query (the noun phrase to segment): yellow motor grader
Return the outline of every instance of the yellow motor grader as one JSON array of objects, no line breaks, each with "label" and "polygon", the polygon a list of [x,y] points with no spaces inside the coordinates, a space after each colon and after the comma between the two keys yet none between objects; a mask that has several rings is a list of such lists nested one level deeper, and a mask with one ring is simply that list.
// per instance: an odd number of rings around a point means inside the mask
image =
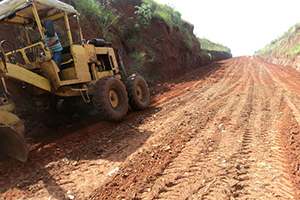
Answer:
[{"label": "yellow motor grader", "polygon": [[[53,127],[59,126],[71,119],[79,102],[91,103],[103,119],[111,121],[121,121],[127,113],[129,104],[133,110],[141,110],[146,109],[149,103],[149,91],[147,83],[140,74],[132,74],[126,79],[125,84],[121,81],[121,71],[113,49],[108,42],[101,39],[93,39],[86,42],[83,37],[79,22],[79,14],[72,6],[57,0],[5,0],[0,2],[0,23],[13,26],[21,34],[14,41],[2,40],[0,44],[0,75],[3,92],[0,99],[0,151],[22,162],[27,160],[29,147],[24,138],[24,121],[17,116],[15,103],[10,97],[15,90],[10,90],[8,81],[12,80],[22,87],[30,101],[38,105],[41,116],[45,118],[46,125]],[[65,29],[59,31],[66,34],[62,54],[62,60],[60,69],[52,59],[52,53],[46,42],[45,31],[53,31],[56,23]],[[40,40],[35,41],[32,26],[38,26]],[[23,45],[17,48],[15,43],[24,36],[24,41],[20,41]],[[74,24],[78,27],[72,32]]]}]

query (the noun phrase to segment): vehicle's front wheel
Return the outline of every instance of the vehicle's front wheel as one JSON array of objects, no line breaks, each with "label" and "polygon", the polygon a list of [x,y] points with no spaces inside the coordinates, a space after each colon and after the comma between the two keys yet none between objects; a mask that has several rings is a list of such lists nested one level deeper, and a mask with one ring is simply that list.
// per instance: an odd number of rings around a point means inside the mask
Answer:
[{"label": "vehicle's front wheel", "polygon": [[126,116],[128,109],[128,99],[126,90],[124,85],[118,78],[114,77],[105,77],[98,80],[94,87],[93,96],[93,103],[98,112],[103,119],[110,121],[120,121]]}]

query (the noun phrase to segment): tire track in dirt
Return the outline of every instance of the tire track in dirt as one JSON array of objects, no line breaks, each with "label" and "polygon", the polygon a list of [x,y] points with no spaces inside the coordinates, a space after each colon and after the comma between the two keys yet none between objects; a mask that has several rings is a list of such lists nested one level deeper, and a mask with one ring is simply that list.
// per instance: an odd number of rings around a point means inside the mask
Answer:
[{"label": "tire track in dirt", "polygon": [[[296,194],[299,193],[296,188],[300,186],[290,181],[297,178],[294,174],[300,168],[294,170],[293,165],[295,164],[291,162],[290,158],[293,153],[288,150],[290,145],[282,141],[289,141],[293,136],[287,134],[285,129],[282,133],[281,127],[279,125],[272,138],[274,142],[272,146],[276,169],[278,172],[275,177],[275,181],[278,187],[286,193],[280,194],[276,193],[276,196],[281,198],[292,199],[293,197],[292,193]],[[295,85],[299,88],[299,75],[291,75],[288,69],[281,66],[277,66],[266,63],[263,63],[268,66],[267,71],[271,74],[274,79],[275,84],[282,92],[281,101],[277,104],[281,109],[279,113],[278,121],[282,121],[281,118],[285,117],[286,113],[293,113],[293,116],[290,115],[289,118],[295,120],[297,125],[293,125],[299,130],[300,114],[299,108],[298,106],[300,101],[299,98],[299,92],[294,90]],[[281,69],[280,73],[277,72],[274,67],[282,68]],[[298,158],[298,153],[295,158],[299,159]],[[291,78],[285,78],[287,77],[293,77]],[[295,83],[295,79],[298,79]],[[292,140],[291,143],[295,143]],[[296,132],[296,134],[300,132]],[[290,169],[292,168],[294,171]]]},{"label": "tire track in dirt", "polygon": [[[255,106],[254,100],[259,99],[259,95],[264,93],[265,88],[270,86],[264,82],[260,81],[265,79],[256,75],[255,80],[256,86],[254,90],[254,81],[252,77],[243,87],[247,93],[244,106],[239,112],[241,119],[236,125],[236,129],[245,130],[242,137],[240,148],[234,150],[232,155],[227,157],[221,157],[219,150],[226,150],[226,140],[215,134],[211,134],[213,152],[204,154],[203,151],[195,151],[195,140],[192,140],[187,144],[188,148],[184,149],[180,155],[175,159],[165,171],[166,176],[157,181],[155,184],[160,186],[158,191],[151,194],[151,198],[148,196],[142,196],[148,199],[152,199],[154,193],[160,193],[154,197],[164,199],[166,198],[171,199],[201,198],[210,199],[217,199],[229,197],[238,198],[249,198],[254,197],[253,193],[257,192],[257,198],[274,198],[274,195],[289,198],[293,198],[292,185],[282,177],[280,180],[280,187],[274,187],[273,192],[268,190],[266,191],[256,186],[263,182],[266,173],[264,169],[261,173],[256,172],[258,165],[265,165],[265,162],[257,162],[256,157],[258,152],[268,152],[267,148],[262,145],[265,142],[269,143],[270,138],[266,139],[268,135],[267,131],[272,119],[268,112],[271,108],[269,101],[264,101],[269,94],[264,96],[258,104],[266,104],[263,108],[266,112],[259,116],[254,113],[260,113]],[[182,170],[183,163],[189,160],[189,164],[185,166],[186,173],[179,175],[171,181],[167,179],[170,175]],[[233,107],[226,100],[222,99],[226,105],[223,109],[228,113],[228,108]],[[270,168],[273,164],[272,160],[264,158],[263,160],[268,163],[267,167]],[[204,177],[207,173],[215,174],[215,178],[211,179]],[[182,189],[186,185],[194,185],[187,190],[182,193]],[[220,157],[224,166],[220,167],[213,166],[217,163],[220,163]],[[191,177],[203,177],[203,180],[194,181]],[[246,67],[252,66],[250,72],[255,75],[252,63]],[[167,189],[163,189],[162,184],[166,181]],[[263,187],[267,188],[270,185],[264,183]],[[234,89],[239,90],[239,82]],[[233,116],[238,114],[233,112]],[[253,124],[258,124],[258,126],[253,126]],[[203,156],[199,158],[199,153]],[[226,163],[230,163],[227,168]],[[251,174],[256,174],[252,178]],[[224,107],[220,105],[219,109]],[[207,163],[213,163],[209,166]],[[275,162],[274,166],[279,163]],[[264,123],[260,124],[261,120]],[[197,163],[197,160],[202,161]],[[229,92],[225,95],[228,96]],[[242,107],[240,104],[238,107]],[[209,169],[209,171],[204,170]]]},{"label": "tire track in dirt", "polygon": [[[154,189],[157,192],[153,192],[148,196],[143,196],[143,199],[152,199],[154,193],[158,199],[158,197],[164,199],[184,199],[198,192],[204,185],[205,181],[200,179],[199,182],[191,177],[204,177],[203,172],[198,168],[200,167],[199,163],[206,163],[212,159],[207,157],[210,152],[203,148],[202,142],[199,146],[199,139],[195,138],[185,145],[187,146],[174,161],[172,161],[168,168],[167,167],[164,173],[166,175],[159,178],[154,185],[156,186],[159,185],[158,190],[155,186]],[[225,95],[221,95],[227,97],[216,100],[219,103],[213,102],[209,103],[219,105],[220,108],[224,107],[225,112],[227,112],[236,106],[236,102],[227,102],[232,99],[228,97],[233,91],[242,89],[240,85],[242,76],[235,76],[240,78],[238,81],[231,79],[232,84],[232,88],[227,90]],[[212,149],[212,146],[217,146],[219,138],[215,138],[216,136],[215,134],[211,134],[212,139],[209,139],[211,143],[210,149]],[[215,124],[211,121],[220,121],[213,116],[209,116],[210,121],[205,124]],[[182,192],[176,193],[176,191],[182,191],[178,189],[180,188],[188,187],[186,186],[192,187],[186,190],[184,196]],[[214,91],[215,95],[222,94],[223,88],[218,91]],[[218,130],[214,131],[211,131],[211,133],[218,132],[226,132],[223,130]],[[175,174],[172,180],[168,179],[170,176],[170,174]],[[217,155],[213,154],[212,158],[213,157],[220,157]],[[188,164],[185,164],[186,167],[182,168],[187,161],[188,159]],[[211,181],[216,183],[216,178]],[[206,168],[210,168],[213,166],[206,166]],[[207,90],[205,94],[210,94]],[[220,105],[223,100],[223,104],[221,107]],[[230,79],[226,81],[230,83]],[[224,85],[222,82],[220,85]],[[224,119],[227,117],[223,117],[223,121]]]},{"label": "tire track in dirt", "polygon": [[[244,91],[248,94],[241,99],[242,105],[238,106],[243,108],[237,113],[233,114],[239,114],[242,120],[241,120],[244,127],[245,131],[242,136],[241,140],[232,132],[227,135],[228,138],[218,138],[223,141],[219,142],[221,146],[217,149],[215,149],[213,156],[209,160],[213,166],[218,162],[218,167],[215,172],[216,180],[212,185],[209,185],[210,189],[206,189],[202,195],[200,191],[200,197],[206,199],[222,199],[231,196],[236,197],[240,194],[238,193],[246,186],[242,183],[248,178],[243,176],[248,173],[247,169],[250,168],[246,165],[245,160],[249,154],[248,145],[252,140],[251,130],[249,129],[247,124],[248,120],[243,118],[251,114],[250,106],[248,104],[249,94],[251,97],[251,87],[245,88]],[[232,146],[232,143],[228,142],[231,140],[242,143],[240,145]],[[253,85],[253,80],[249,79],[248,82],[251,86],[251,82]],[[235,127],[236,130],[240,129],[240,127]],[[216,159],[214,158],[221,158],[222,161]],[[230,152],[227,156],[225,152]],[[250,97],[250,101],[252,98]],[[210,168],[211,166],[207,166]],[[235,166],[231,165],[234,164]]]},{"label": "tire track in dirt", "polygon": [[[271,185],[265,182],[270,178],[265,174],[272,174],[276,172],[276,169],[272,169],[276,166],[273,159],[269,159],[270,151],[270,146],[268,145],[272,139],[268,134],[271,130],[273,136],[274,128],[272,124],[272,117],[274,122],[274,116],[270,115],[271,108],[274,110],[274,106],[271,106],[270,102],[274,99],[278,102],[278,96],[281,97],[282,93],[281,91],[277,92],[277,90],[272,90],[272,88],[268,88],[269,84],[272,80],[269,82],[261,80],[266,80],[266,77],[261,77],[267,74],[262,73],[263,69],[252,63],[252,66],[258,70],[258,76],[255,77],[255,82],[260,84],[257,85],[254,99],[259,100],[254,104],[263,106],[261,108],[256,106],[256,111],[253,113],[261,113],[255,118],[253,118],[252,127],[255,134],[252,146],[253,150],[249,155],[254,159],[256,159],[255,166],[251,167],[249,173],[253,175],[253,180],[249,181],[250,188],[248,198],[252,197],[261,198],[274,198],[274,191],[267,188]],[[276,190],[277,194],[282,194],[287,197],[293,197],[289,194],[284,193],[283,188],[279,188]],[[263,112],[259,112],[258,109],[262,109]],[[292,187],[288,184],[288,188]]]},{"label": "tire track in dirt", "polygon": [[[264,122],[258,127],[254,126],[259,134],[256,134],[257,147],[254,148],[261,153],[262,158],[257,164],[256,171],[252,171],[253,174],[257,174],[260,180],[255,180],[255,191],[260,190],[264,191],[263,194],[258,195],[257,198],[265,198],[284,197],[288,199],[293,199],[294,195],[293,190],[293,186],[289,179],[283,178],[290,175],[285,172],[283,177],[278,178],[278,172],[281,168],[277,166],[287,167],[285,163],[279,158],[275,156],[272,150],[272,145],[276,144],[276,140],[273,138],[278,136],[277,127],[273,124],[277,123],[277,115],[273,115],[276,113],[282,113],[277,108],[280,102],[284,95],[284,91],[279,87],[274,87],[275,84],[269,74],[270,73],[258,73],[262,76],[258,76],[261,83],[257,89],[258,90],[257,94],[264,94],[259,96],[254,99],[259,99],[263,101],[258,105],[262,105],[262,110],[265,112],[261,112],[260,116],[257,121],[252,124],[257,124],[260,122]],[[254,65],[255,68],[259,69],[259,72],[265,71],[264,67],[260,66]],[[272,174],[272,180],[270,178],[267,174]],[[273,181],[276,184],[269,184],[269,182]],[[251,197],[253,197],[255,193],[251,192]],[[279,186],[278,188],[279,183],[283,183]]]},{"label": "tire track in dirt", "polygon": [[[275,142],[274,137],[278,135],[277,131],[277,127],[275,125],[277,122],[277,117],[276,113],[280,113],[278,106],[280,102],[284,95],[284,91],[280,87],[276,87],[276,84],[272,78],[273,76],[270,75],[263,66],[258,66],[256,63],[258,62],[253,62],[253,66],[258,69],[259,75],[256,82],[260,83],[256,89],[257,91],[255,99],[259,99],[261,103],[257,102],[256,104],[260,105],[263,112],[255,111],[261,115],[257,119],[253,124],[257,124],[261,123],[260,127],[254,126],[256,133],[260,133],[255,135],[257,144],[254,143],[254,148],[261,154],[257,154],[262,158],[257,160],[256,165],[256,170],[251,172],[259,177],[254,183],[255,188],[251,188],[258,192],[256,193],[251,192],[251,197],[256,197],[252,194],[259,194],[256,198],[274,198],[279,196],[284,197],[291,200],[294,196],[293,189],[291,182],[283,177],[277,178],[278,174],[278,166],[285,166],[285,162],[277,162],[281,160],[275,156],[272,150],[272,146]],[[285,183],[278,188],[278,182]],[[273,181],[276,184],[269,184]],[[287,172],[284,176],[289,176]],[[254,155],[253,157],[258,155]],[[263,192],[259,192],[259,190]],[[271,178],[272,173],[272,180]]]},{"label": "tire track in dirt", "polygon": [[[254,57],[241,57],[227,60],[212,65],[213,70],[196,70],[180,78],[184,83],[171,84],[156,96],[149,111],[143,112],[144,116],[138,114],[115,127],[111,126],[110,130],[94,138],[97,139],[78,151],[71,152],[66,158],[58,157],[59,161],[43,164],[33,180],[38,180],[37,184],[28,184],[32,179],[28,177],[23,180],[19,178],[20,183],[26,185],[18,187],[22,193],[19,197],[15,190],[5,191],[8,196],[29,198],[48,197],[55,199],[65,198],[64,194],[71,191],[75,198],[100,199],[257,199],[297,199],[297,177],[300,176],[299,170],[300,166],[299,162],[291,162],[291,158],[298,159],[298,151],[294,150],[300,147],[300,143],[298,118],[300,114],[299,106],[300,98],[295,86],[300,85],[294,81],[300,79],[290,75],[291,72],[285,69],[281,72],[272,65],[267,64]],[[93,125],[88,131],[95,131],[99,126]],[[110,174],[112,169],[117,169],[114,173]],[[89,187],[92,191],[98,187],[94,192],[88,191]],[[43,166],[48,172],[42,171]],[[87,184],[80,188],[81,183]],[[72,175],[73,171],[79,175]],[[62,162],[69,162],[67,165]],[[42,184],[38,183],[43,180]]]},{"label": "tire track in dirt", "polygon": [[[163,138],[167,136],[175,139],[176,135],[184,137],[189,134],[190,138],[181,143],[181,149],[171,158],[166,158],[164,167],[159,169],[159,173],[155,170],[145,184],[130,186],[130,192],[124,189],[125,194],[121,197],[132,196],[136,199],[250,199],[269,199],[280,198],[292,199],[295,195],[293,183],[289,180],[289,173],[286,169],[288,161],[281,159],[286,155],[286,151],[280,156],[275,152],[279,147],[282,138],[278,138],[278,133],[277,121],[283,109],[279,105],[283,103],[285,92],[282,88],[277,86],[272,74],[262,65],[257,64],[257,60],[252,57],[245,58],[237,58],[228,60],[223,66],[205,80],[205,84],[194,86],[190,93],[181,96],[163,105],[166,113],[170,107],[175,108],[170,113],[172,117],[168,117],[168,122],[161,122],[159,127],[174,126],[173,122],[184,124],[181,127],[177,126],[169,130],[177,133],[160,132],[159,136]],[[158,145],[166,146],[169,144],[162,142]],[[114,180],[120,182],[120,178]],[[167,127],[163,131],[168,131]]]},{"label": "tire track in dirt", "polygon": [[[195,110],[195,109],[191,108],[191,105],[185,106],[187,110],[191,110],[192,109],[192,111],[197,113],[198,117],[203,115],[200,120],[201,125],[197,125],[203,129],[204,127],[205,129],[205,124],[209,123],[209,119],[214,119],[214,115],[217,113],[213,110],[209,110],[208,106],[204,103],[208,102],[205,97],[215,94],[215,91],[213,90],[210,92],[206,91],[210,89],[209,87],[202,87],[200,94],[199,95],[197,91],[196,93],[196,97],[195,94],[190,95],[186,98],[187,97],[182,97],[179,99],[187,99],[180,102],[181,105],[184,105],[191,102],[192,99],[202,99],[198,97],[200,97],[204,94],[206,94],[202,98],[206,102],[203,102],[203,106],[205,110],[200,109]],[[152,197],[155,197],[159,191],[162,191],[160,186],[158,186],[162,184],[155,184],[153,185],[158,185],[156,191],[157,189],[156,195],[152,188],[148,188],[151,192]],[[216,97],[215,99],[211,100],[213,102],[218,101],[222,102],[222,99]],[[180,121],[185,121],[184,117],[185,116],[180,114],[178,118],[182,120]],[[223,91],[225,89],[222,87],[226,88],[226,84],[225,87],[223,83],[219,85],[222,86],[219,91]],[[186,109],[181,106],[177,108],[179,110],[184,110]],[[199,105],[199,102],[195,101],[194,105]],[[174,121],[178,121],[176,118],[170,121]],[[174,100],[170,102],[178,101],[179,100]],[[172,181],[171,180],[171,184],[166,184],[168,185],[172,185]],[[228,107],[231,104],[227,104]],[[169,106],[165,106],[163,107],[168,107]],[[226,96],[227,100],[228,96]],[[168,120],[170,122],[169,117]],[[236,77],[241,77],[239,76],[238,76]],[[186,116],[188,116],[192,116],[188,115]],[[146,198],[147,199],[151,197]],[[168,110],[167,108],[165,109]],[[177,115],[178,117],[178,112]],[[206,113],[204,114],[201,113]],[[197,115],[196,118],[197,120]]]},{"label": "tire track in dirt", "polygon": [[[293,110],[293,114],[294,114],[298,123],[299,125],[300,123],[300,107],[298,106],[300,102],[299,91],[299,90],[295,92],[291,93],[290,89],[288,88],[292,88],[296,86],[296,88],[299,88],[300,86],[299,81],[298,83],[293,81],[286,78],[291,73],[287,73],[286,71],[287,70],[283,68],[282,73],[278,73],[277,71],[273,70],[271,71],[269,68],[269,73],[272,73],[275,78],[276,76],[275,81],[285,90],[286,94],[285,96],[286,102],[287,102],[289,107]],[[299,76],[296,76],[297,79],[300,80]],[[271,69],[275,66],[272,66]]]}]

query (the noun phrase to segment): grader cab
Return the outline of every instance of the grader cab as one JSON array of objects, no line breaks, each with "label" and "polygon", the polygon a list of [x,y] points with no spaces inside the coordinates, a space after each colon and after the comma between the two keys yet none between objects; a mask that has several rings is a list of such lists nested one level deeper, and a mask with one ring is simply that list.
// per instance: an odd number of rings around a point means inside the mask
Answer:
[{"label": "grader cab", "polygon": [[[17,116],[15,103],[10,97],[15,90],[11,91],[7,82],[11,80],[20,83],[30,101],[39,106],[39,114],[45,119],[45,124],[50,127],[57,127],[70,120],[75,112],[79,102],[91,103],[98,112],[98,116],[111,121],[121,121],[127,113],[129,104],[133,110],[141,110],[146,109],[149,103],[149,91],[147,83],[141,75],[133,74],[126,78],[125,84],[121,80],[121,72],[113,48],[109,47],[110,43],[100,39],[93,39],[86,42],[83,37],[79,22],[79,14],[72,6],[57,0],[5,0],[0,2],[0,23],[16,27],[20,34],[14,41],[2,40],[0,44],[0,75],[3,93],[0,99],[0,151],[20,161],[25,162],[28,156],[29,147],[24,137],[25,130],[24,121]],[[54,29],[58,33],[66,34],[60,37],[63,45],[62,60],[60,69],[52,59],[52,52],[46,44],[46,39],[43,25],[48,32]],[[32,28],[35,23],[40,33],[35,33]],[[40,35],[41,40],[36,40],[37,35]],[[19,49],[18,44],[22,44]]]}]

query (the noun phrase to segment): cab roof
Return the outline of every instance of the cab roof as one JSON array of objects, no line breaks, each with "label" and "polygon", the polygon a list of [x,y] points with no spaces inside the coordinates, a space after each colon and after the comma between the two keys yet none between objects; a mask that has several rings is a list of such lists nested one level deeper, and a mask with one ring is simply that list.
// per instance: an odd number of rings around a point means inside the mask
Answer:
[{"label": "cab roof", "polygon": [[5,0],[0,2],[0,23],[8,23],[20,25],[32,25],[35,20],[32,8],[33,3],[36,7],[41,21],[48,19],[52,19],[53,21],[62,17],[63,17],[64,13],[62,12],[67,12],[67,14],[74,14],[79,15],[79,13],[75,10],[73,6],[57,0]]}]

